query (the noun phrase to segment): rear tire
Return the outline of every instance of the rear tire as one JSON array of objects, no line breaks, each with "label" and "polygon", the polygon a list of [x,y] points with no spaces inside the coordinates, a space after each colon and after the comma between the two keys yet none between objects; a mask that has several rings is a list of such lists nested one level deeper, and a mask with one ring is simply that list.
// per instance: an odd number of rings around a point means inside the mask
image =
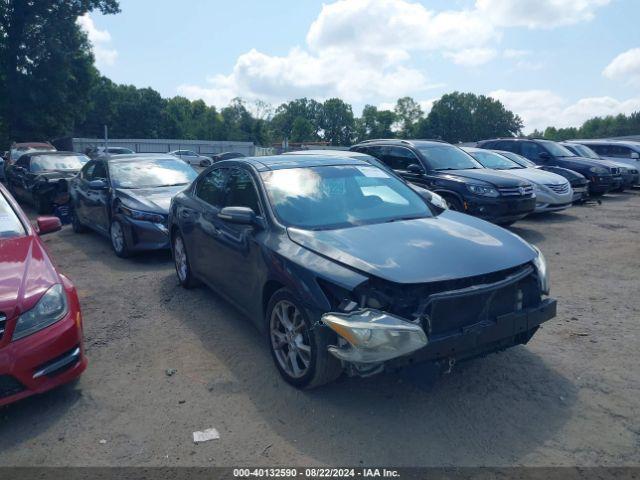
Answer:
[{"label": "rear tire", "polygon": [[297,388],[312,389],[331,382],[339,377],[342,372],[342,366],[339,360],[332,356],[328,351],[328,346],[335,343],[335,335],[326,326],[313,326],[305,311],[290,290],[283,288],[274,293],[269,302],[266,313],[267,337],[270,350],[276,367],[285,381]]},{"label": "rear tire", "polygon": [[184,289],[191,289],[200,285],[200,281],[193,276],[189,258],[184,240],[182,236],[178,231],[172,237],[171,245],[175,268],[179,283]]},{"label": "rear tire", "polygon": [[112,248],[117,256],[121,258],[127,258],[131,256],[131,251],[127,241],[123,225],[118,219],[112,221],[109,232]]}]

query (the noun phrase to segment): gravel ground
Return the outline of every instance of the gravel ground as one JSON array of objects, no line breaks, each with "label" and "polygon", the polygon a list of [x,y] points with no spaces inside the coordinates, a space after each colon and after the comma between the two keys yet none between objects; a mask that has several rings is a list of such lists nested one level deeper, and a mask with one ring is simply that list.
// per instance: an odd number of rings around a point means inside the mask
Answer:
[{"label": "gravel ground", "polygon": [[[310,392],[297,391],[280,380],[263,339],[248,321],[206,288],[186,291],[178,287],[168,253],[153,253],[122,261],[113,255],[107,241],[95,234],[75,235],[69,227],[44,239],[61,269],[76,283],[82,301],[89,367],[79,383],[0,409],[0,465],[39,466],[49,465],[146,466],[330,465],[449,466],[573,465],[640,466],[640,295],[640,192],[605,196],[602,205],[589,205],[517,223],[511,230],[541,248],[549,262],[553,294],[559,301],[558,317],[546,325],[529,344],[457,366],[451,374],[434,380],[425,366],[366,379],[342,379],[330,386]],[[220,439],[195,445],[191,433],[213,427],[220,431]]]}]

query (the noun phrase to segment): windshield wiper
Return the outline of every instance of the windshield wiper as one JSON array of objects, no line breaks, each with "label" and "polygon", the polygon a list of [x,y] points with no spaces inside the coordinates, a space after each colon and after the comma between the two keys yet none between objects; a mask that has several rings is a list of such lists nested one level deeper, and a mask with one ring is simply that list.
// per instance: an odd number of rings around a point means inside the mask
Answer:
[{"label": "windshield wiper", "polygon": [[[444,171],[459,170],[459,168],[455,168],[447,167],[446,168],[442,168],[434,169],[437,171]],[[475,168],[477,167],[472,167]]]}]

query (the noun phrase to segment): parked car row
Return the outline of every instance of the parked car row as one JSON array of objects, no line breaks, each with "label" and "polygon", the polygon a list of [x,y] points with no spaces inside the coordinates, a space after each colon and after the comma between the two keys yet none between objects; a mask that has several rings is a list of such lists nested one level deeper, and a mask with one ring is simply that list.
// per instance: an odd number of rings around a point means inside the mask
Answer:
[{"label": "parked car row", "polygon": [[[349,151],[300,151],[278,156],[220,159],[199,172],[173,154],[102,155],[93,159],[71,152],[27,152],[8,168],[7,183],[18,199],[34,203],[40,212],[48,211],[62,191],[68,196],[73,230],[79,234],[92,229],[108,238],[117,256],[127,257],[141,250],[167,249],[171,251],[179,284],[188,289],[204,283],[250,317],[264,335],[275,365],[285,381],[299,388],[317,387],[343,374],[365,376],[423,361],[449,372],[454,363],[529,342],[542,324],[556,316],[556,302],[551,296],[545,258],[538,249],[497,224],[510,224],[530,214],[563,210],[591,195],[626,187],[621,167],[606,160],[577,156],[559,144],[539,140],[495,139],[464,149],[436,140],[370,140],[353,146]],[[0,187],[0,247],[9,260],[0,266],[16,270],[0,274],[0,405],[75,379],[87,365],[83,355],[81,317],[74,287],[51,263],[37,235],[61,228],[57,217],[40,217],[34,229],[5,188]]]}]

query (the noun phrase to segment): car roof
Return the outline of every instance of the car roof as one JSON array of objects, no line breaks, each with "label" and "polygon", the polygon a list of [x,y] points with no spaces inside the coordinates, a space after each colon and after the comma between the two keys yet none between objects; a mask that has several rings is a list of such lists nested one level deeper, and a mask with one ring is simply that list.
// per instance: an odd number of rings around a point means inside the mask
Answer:
[{"label": "car roof", "polygon": [[281,169],[302,168],[325,166],[350,165],[357,165],[370,166],[371,164],[363,160],[353,158],[325,155],[278,155],[274,156],[252,157],[236,158],[215,163],[218,166],[223,163],[245,163],[250,164],[259,171],[277,170]]},{"label": "car roof", "polygon": [[408,146],[417,147],[421,146],[448,145],[452,145],[447,142],[442,140],[432,139],[414,139],[410,140],[402,139],[372,139],[370,140],[366,140],[359,143],[353,146],[376,145],[376,144],[383,145],[391,145]]},{"label": "car roof", "polygon": [[337,150],[329,149],[325,150],[319,149],[314,150],[301,150],[283,153],[283,155],[313,155],[318,156],[318,155],[335,157],[356,158],[365,156],[366,158],[371,156],[363,152],[354,151],[346,150]]},{"label": "car roof", "polygon": [[82,153],[70,151],[31,151],[23,154],[20,158],[26,156],[30,157],[43,156],[66,156],[70,155],[81,156],[86,156]]},{"label": "car roof", "polygon": [[134,154],[124,154],[112,156],[106,156],[99,158],[110,162],[133,161],[146,160],[167,160],[182,161],[173,156],[168,154],[160,153],[162,154],[152,153],[136,153]]},{"label": "car roof", "polygon": [[584,145],[593,144],[604,144],[617,145],[638,147],[640,144],[640,142],[632,140],[596,139],[584,139],[580,140],[568,140],[565,142],[569,143],[586,144]]},{"label": "car roof", "polygon": [[11,146],[12,149],[25,148],[56,148],[54,147],[50,143],[44,142],[25,142],[23,143],[16,143]]}]

